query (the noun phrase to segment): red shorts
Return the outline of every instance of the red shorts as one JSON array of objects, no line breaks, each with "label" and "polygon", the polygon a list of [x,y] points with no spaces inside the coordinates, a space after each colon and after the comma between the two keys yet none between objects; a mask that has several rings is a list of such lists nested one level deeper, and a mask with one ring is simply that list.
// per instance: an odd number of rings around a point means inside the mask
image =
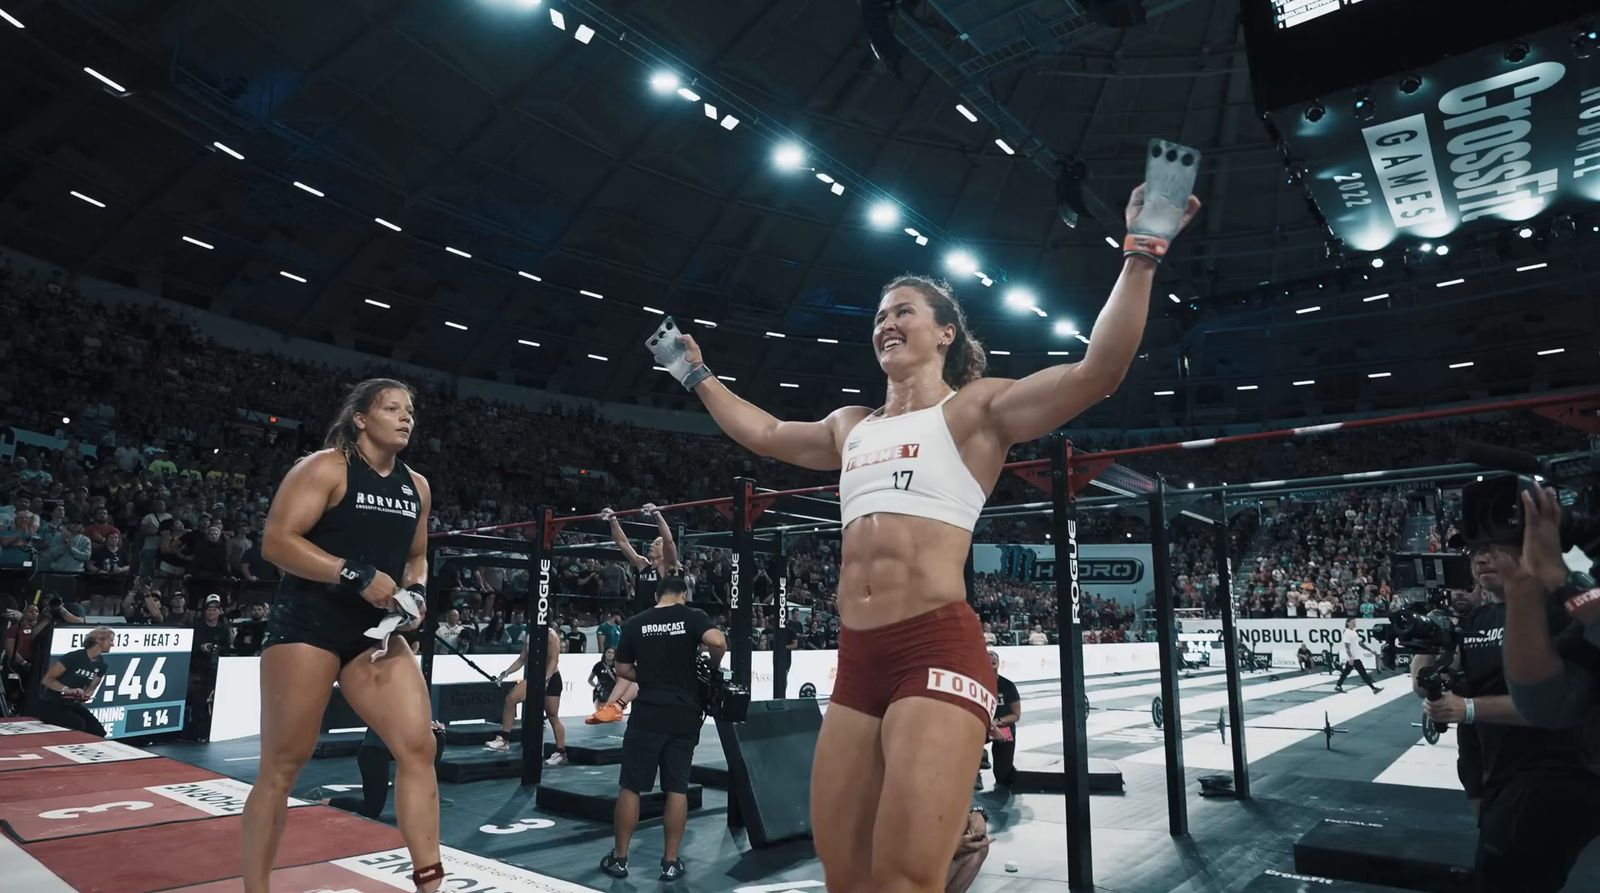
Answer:
[{"label": "red shorts", "polygon": [[987,728],[993,720],[996,703],[996,674],[989,660],[979,618],[966,602],[958,602],[888,625],[865,630],[840,629],[837,673],[831,696],[831,702],[881,719],[892,702],[912,696],[939,700],[967,709]]}]

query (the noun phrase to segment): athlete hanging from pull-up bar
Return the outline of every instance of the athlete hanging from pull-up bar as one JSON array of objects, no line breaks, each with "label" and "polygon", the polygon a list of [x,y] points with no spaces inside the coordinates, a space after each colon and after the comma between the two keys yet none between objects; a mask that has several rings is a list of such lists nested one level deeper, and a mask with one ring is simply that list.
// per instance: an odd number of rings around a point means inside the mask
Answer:
[{"label": "athlete hanging from pull-up bar", "polygon": [[[661,579],[681,572],[676,544],[664,515],[653,503],[647,503],[640,510],[641,517],[655,521],[659,534],[650,544],[647,557],[639,555],[626,535],[614,510],[608,507],[600,513],[601,520],[609,522],[613,540],[635,571],[633,604],[638,609],[628,611],[628,616],[655,605],[657,587]],[[622,721],[627,704],[638,691],[637,682],[618,678],[607,699],[585,722],[590,725]]]}]

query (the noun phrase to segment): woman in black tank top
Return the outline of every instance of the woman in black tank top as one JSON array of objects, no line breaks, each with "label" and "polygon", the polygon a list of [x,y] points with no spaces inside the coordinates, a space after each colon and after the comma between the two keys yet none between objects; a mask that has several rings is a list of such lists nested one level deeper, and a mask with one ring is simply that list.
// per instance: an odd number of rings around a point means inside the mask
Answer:
[{"label": "woman in black tank top", "polygon": [[[398,380],[372,378],[352,388],[325,440],[326,448],[302,459],[286,475],[272,503],[263,536],[262,555],[284,573],[270,616],[261,659],[262,705],[259,773],[243,813],[241,853],[245,893],[269,893],[268,878],[286,819],[286,797],[318,738],[322,718],[335,680],[349,703],[385,743],[396,759],[396,813],[414,865],[413,879],[419,893],[437,891],[445,875],[440,863],[438,796],[427,690],[417,663],[403,642],[379,642],[365,635],[393,609],[397,590],[407,588],[420,598],[427,576],[427,518],[432,498],[427,481],[397,458],[412,437],[415,420],[411,388]],[[375,645],[391,646],[380,659]]]}]

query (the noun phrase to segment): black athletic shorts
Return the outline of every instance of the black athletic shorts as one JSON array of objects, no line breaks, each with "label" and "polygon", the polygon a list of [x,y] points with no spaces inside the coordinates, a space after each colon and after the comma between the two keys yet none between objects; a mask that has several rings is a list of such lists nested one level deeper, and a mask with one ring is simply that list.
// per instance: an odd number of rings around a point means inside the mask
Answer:
[{"label": "black athletic shorts", "polygon": [[700,735],[700,727],[689,733],[673,733],[643,728],[630,721],[625,731],[623,743],[619,783],[620,787],[641,794],[648,793],[654,788],[657,771],[660,770],[661,790],[666,793],[687,793],[693,757]]},{"label": "black athletic shorts", "polygon": [[548,679],[544,695],[548,698],[553,697],[561,697],[563,693],[563,683],[561,673],[558,671]]},{"label": "black athletic shorts", "polygon": [[275,598],[268,618],[262,651],[276,644],[303,643],[334,653],[343,667],[378,643],[365,635],[365,631],[383,619],[384,611],[362,602],[358,605],[349,605],[347,593],[315,593],[281,592]]}]

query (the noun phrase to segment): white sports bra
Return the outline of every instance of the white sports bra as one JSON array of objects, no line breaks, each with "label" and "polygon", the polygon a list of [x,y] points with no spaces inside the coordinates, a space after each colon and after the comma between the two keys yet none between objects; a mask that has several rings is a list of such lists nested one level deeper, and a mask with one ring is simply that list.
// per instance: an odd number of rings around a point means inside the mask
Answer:
[{"label": "white sports bra", "polygon": [[928,518],[972,532],[987,496],[963,461],[946,422],[943,407],[954,392],[932,407],[892,417],[863,419],[848,433],[842,456],[840,479],[841,523],[845,528],[857,518],[876,512]]}]

